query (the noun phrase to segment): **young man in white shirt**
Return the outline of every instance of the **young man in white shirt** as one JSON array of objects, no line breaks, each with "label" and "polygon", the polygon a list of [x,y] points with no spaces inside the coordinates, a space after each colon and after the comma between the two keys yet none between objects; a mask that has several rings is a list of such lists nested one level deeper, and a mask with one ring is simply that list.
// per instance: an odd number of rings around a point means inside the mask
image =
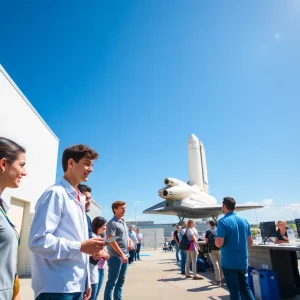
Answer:
[{"label": "young man in white shirt", "polygon": [[98,153],[86,146],[82,145],[76,145],[67,148],[63,153],[62,160],[62,164],[64,172],[64,176],[58,183],[46,190],[36,204],[35,214],[30,231],[29,242],[29,247],[32,252],[32,286],[36,300],[85,300],[89,299],[91,292],[89,278],[89,255],[95,255],[103,249],[104,243],[103,239],[99,238],[89,239],[87,222],[85,210],[85,198],[79,191],[77,187],[80,182],[87,181],[88,177],[93,170],[93,160],[98,158]]}]

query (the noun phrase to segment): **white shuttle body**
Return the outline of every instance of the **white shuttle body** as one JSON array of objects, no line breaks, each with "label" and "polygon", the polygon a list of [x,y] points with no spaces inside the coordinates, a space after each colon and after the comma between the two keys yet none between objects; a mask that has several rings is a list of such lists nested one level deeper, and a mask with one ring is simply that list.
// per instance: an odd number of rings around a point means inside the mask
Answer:
[{"label": "white shuttle body", "polygon": [[[213,196],[209,195],[209,189],[207,171],[206,159],[204,146],[194,134],[191,134],[188,142],[188,155],[189,177],[188,184],[175,178],[165,178],[164,182],[166,186],[158,191],[159,196],[164,199],[164,201],[145,210],[143,213],[148,214],[158,214],[177,215],[180,219],[187,218],[206,218],[211,216],[214,218],[223,213],[221,204],[217,204],[217,200]],[[236,211],[239,211],[251,209],[261,208],[264,206],[244,205],[236,205]]]}]

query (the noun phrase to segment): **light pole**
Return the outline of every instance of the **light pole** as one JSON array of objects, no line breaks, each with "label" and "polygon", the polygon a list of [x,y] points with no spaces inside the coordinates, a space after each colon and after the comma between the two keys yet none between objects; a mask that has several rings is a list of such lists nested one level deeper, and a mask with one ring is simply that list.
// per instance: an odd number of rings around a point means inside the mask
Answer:
[{"label": "light pole", "polygon": [[257,210],[255,208],[256,221],[256,225],[260,225],[258,223]]},{"label": "light pole", "polygon": [[139,205],[140,201],[136,201],[134,202],[135,216],[135,225],[137,228],[137,224],[136,211],[136,207],[138,203]]}]

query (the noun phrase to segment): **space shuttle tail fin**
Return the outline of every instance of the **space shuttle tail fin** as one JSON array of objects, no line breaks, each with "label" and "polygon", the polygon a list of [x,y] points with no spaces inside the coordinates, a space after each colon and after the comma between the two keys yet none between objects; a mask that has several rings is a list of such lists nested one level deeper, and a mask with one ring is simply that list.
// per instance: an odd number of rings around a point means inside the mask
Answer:
[{"label": "space shuttle tail fin", "polygon": [[203,185],[203,190],[205,193],[209,193],[208,176],[207,171],[207,167],[206,158],[205,149],[201,141],[200,142],[199,144],[200,150],[201,163],[202,171],[201,169],[202,173]]}]

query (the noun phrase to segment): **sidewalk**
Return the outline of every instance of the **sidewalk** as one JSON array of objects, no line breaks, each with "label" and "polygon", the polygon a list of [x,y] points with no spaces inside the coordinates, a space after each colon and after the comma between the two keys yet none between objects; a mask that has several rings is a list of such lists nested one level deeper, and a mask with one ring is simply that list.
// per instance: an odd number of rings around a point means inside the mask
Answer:
[{"label": "sidewalk", "polygon": [[[206,279],[200,280],[185,279],[184,276],[180,275],[180,271],[175,261],[175,253],[165,253],[160,250],[155,251],[145,251],[140,254],[148,254],[151,256],[141,256],[142,261],[139,261],[128,267],[125,285],[123,289],[123,299],[140,300],[138,299],[149,300],[180,300],[194,298],[202,299],[229,300],[229,294],[225,287],[217,287],[212,285],[210,281],[214,278],[213,272],[200,273]],[[33,300],[34,298],[31,288],[31,278],[23,278],[21,281],[21,292],[22,300]],[[105,286],[106,278],[103,287],[100,293],[99,299],[103,299],[103,291]],[[107,277],[107,269],[106,274]]]}]

